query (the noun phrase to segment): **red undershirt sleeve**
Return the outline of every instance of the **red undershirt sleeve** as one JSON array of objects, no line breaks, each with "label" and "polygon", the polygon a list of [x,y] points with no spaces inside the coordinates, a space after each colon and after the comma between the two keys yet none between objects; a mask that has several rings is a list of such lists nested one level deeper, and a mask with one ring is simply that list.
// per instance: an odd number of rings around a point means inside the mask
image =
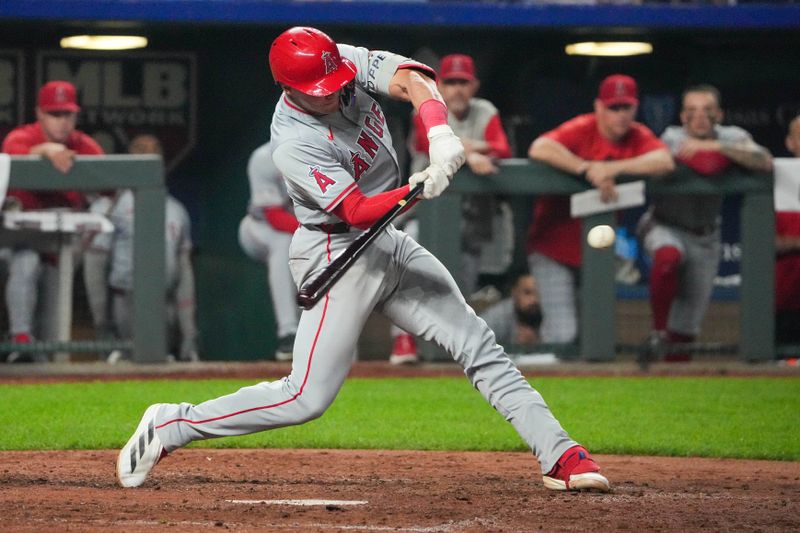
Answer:
[{"label": "red undershirt sleeve", "polygon": [[274,206],[270,207],[266,207],[262,210],[266,221],[275,229],[282,232],[293,234],[299,226],[299,222],[293,214],[289,212],[281,206]]},{"label": "red undershirt sleeve", "polygon": [[489,121],[485,129],[484,137],[491,150],[491,156],[502,159],[511,157],[511,149],[507,138],[498,115],[494,115]]},{"label": "red undershirt sleeve", "polygon": [[[369,197],[365,196],[357,186],[334,208],[333,213],[349,225],[361,229],[367,229],[371,226],[403,198],[410,190],[408,185]],[[414,202],[410,202],[406,209],[410,208]]]}]

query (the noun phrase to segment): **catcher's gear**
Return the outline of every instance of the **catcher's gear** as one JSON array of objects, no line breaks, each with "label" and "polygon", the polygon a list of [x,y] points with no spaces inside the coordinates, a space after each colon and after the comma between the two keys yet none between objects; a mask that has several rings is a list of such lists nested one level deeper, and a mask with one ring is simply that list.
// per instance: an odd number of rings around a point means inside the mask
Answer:
[{"label": "catcher's gear", "polygon": [[355,78],[357,70],[354,64],[347,59],[341,57],[335,42],[326,34],[319,30],[307,27],[293,27],[280,34],[272,44],[269,55],[270,70],[276,82],[311,96],[320,97],[329,95],[349,84]]}]

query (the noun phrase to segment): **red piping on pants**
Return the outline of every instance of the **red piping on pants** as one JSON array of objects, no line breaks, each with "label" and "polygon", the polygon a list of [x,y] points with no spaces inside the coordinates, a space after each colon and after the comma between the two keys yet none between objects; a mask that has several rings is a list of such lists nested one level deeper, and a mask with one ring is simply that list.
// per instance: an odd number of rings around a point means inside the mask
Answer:
[{"label": "red piping on pants", "polygon": [[[329,301],[329,297],[326,293],[322,315],[312,344],[304,379],[299,391],[290,398],[274,404],[255,407],[216,417],[203,420],[192,420],[180,418],[167,421],[157,426],[156,429],[162,428],[170,424],[178,422],[183,422],[194,425],[207,423],[228,418],[242,414],[264,409],[269,409],[281,406],[289,403],[295,400],[302,395],[310,373],[310,369],[315,349],[325,318]],[[331,238],[328,234],[327,241],[327,255],[329,263],[331,258],[330,244]]]}]

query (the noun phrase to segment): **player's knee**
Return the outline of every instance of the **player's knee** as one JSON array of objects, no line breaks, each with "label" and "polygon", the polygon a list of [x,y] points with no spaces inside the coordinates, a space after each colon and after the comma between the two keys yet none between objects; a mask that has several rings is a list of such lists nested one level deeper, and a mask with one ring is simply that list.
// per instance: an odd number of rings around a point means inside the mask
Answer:
[{"label": "player's knee", "polygon": [[297,422],[299,423],[303,423],[311,421],[321,417],[325,413],[331,402],[304,402],[301,406]]},{"label": "player's knee", "polygon": [[657,249],[654,255],[652,271],[655,273],[663,275],[668,275],[677,272],[679,266],[682,260],[682,255],[679,249],[673,246],[665,246]]},{"label": "player's knee", "polygon": [[23,250],[15,253],[12,261],[9,267],[9,276],[18,280],[30,280],[37,279],[41,268],[41,260],[40,256],[37,252],[30,250]]}]

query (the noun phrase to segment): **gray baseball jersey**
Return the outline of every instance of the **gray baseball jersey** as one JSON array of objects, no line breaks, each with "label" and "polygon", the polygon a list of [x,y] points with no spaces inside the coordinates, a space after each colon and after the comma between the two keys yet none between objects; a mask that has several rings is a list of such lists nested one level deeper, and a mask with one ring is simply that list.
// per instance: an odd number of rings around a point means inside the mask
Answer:
[{"label": "gray baseball jersey", "polygon": [[[111,262],[109,278],[109,284],[112,288],[128,291],[133,290],[133,252],[134,196],[130,189],[121,192],[115,205],[110,197],[103,196],[94,201],[90,208],[91,212],[105,214],[114,226],[114,232],[96,235],[91,242],[91,248],[111,252]],[[166,268],[166,286],[169,291],[176,287],[179,279],[178,258],[179,254],[191,250],[190,221],[187,211],[179,201],[169,195],[166,202],[165,223]]]},{"label": "gray baseball jersey", "polygon": [[[351,366],[358,337],[370,313],[376,308],[404,330],[442,345],[461,366],[475,387],[516,429],[538,457],[543,471],[547,473],[566,450],[575,444],[553,416],[541,396],[529,384],[498,345],[492,332],[464,301],[452,277],[435,257],[404,233],[391,226],[383,232],[315,307],[301,314],[290,375],[282,380],[246,387],[233,394],[198,404],[170,404],[159,407],[155,417],[157,435],[168,452],[199,439],[243,434],[300,423],[319,417],[334,400]],[[272,125],[275,163],[284,176],[299,219],[304,225],[295,232],[290,249],[290,269],[298,287],[316,276],[361,233],[357,230],[331,234],[314,229],[313,224],[341,222],[332,211],[357,186],[368,196],[398,186],[401,177],[382,109],[366,91],[386,94],[393,74],[410,60],[397,55],[340,45],[341,54],[355,63],[357,70],[355,97],[334,114],[316,117],[304,112],[283,95],[277,104]]]},{"label": "gray baseball jersey", "polygon": [[[717,225],[723,198],[722,196],[697,195],[671,195],[667,196],[655,197],[653,201],[653,208],[656,215],[661,221],[684,228],[696,229]],[[673,155],[677,154],[682,143],[689,138],[683,126],[669,126],[661,136],[661,140],[665,142]],[[752,139],[748,132],[736,126],[724,126],[718,125],[714,127],[716,139],[725,142],[736,142]]]},{"label": "gray baseball jersey", "polygon": [[247,211],[257,218],[263,217],[262,210],[266,207],[283,207],[291,209],[292,202],[288,194],[286,184],[280,172],[275,165],[272,158],[272,143],[268,142],[260,146],[252,153],[247,166],[247,171],[250,190],[250,198]]},{"label": "gray baseball jersey", "polygon": [[239,243],[248,256],[267,265],[267,275],[275,317],[278,337],[282,337],[296,332],[299,312],[295,301],[296,291],[288,266],[291,234],[274,228],[264,219],[263,208],[268,207],[284,207],[290,209],[291,205],[285,181],[275,165],[272,156],[272,143],[266,143],[255,150],[249,160],[247,170],[250,187],[250,198],[247,215],[242,219],[239,228]]}]

